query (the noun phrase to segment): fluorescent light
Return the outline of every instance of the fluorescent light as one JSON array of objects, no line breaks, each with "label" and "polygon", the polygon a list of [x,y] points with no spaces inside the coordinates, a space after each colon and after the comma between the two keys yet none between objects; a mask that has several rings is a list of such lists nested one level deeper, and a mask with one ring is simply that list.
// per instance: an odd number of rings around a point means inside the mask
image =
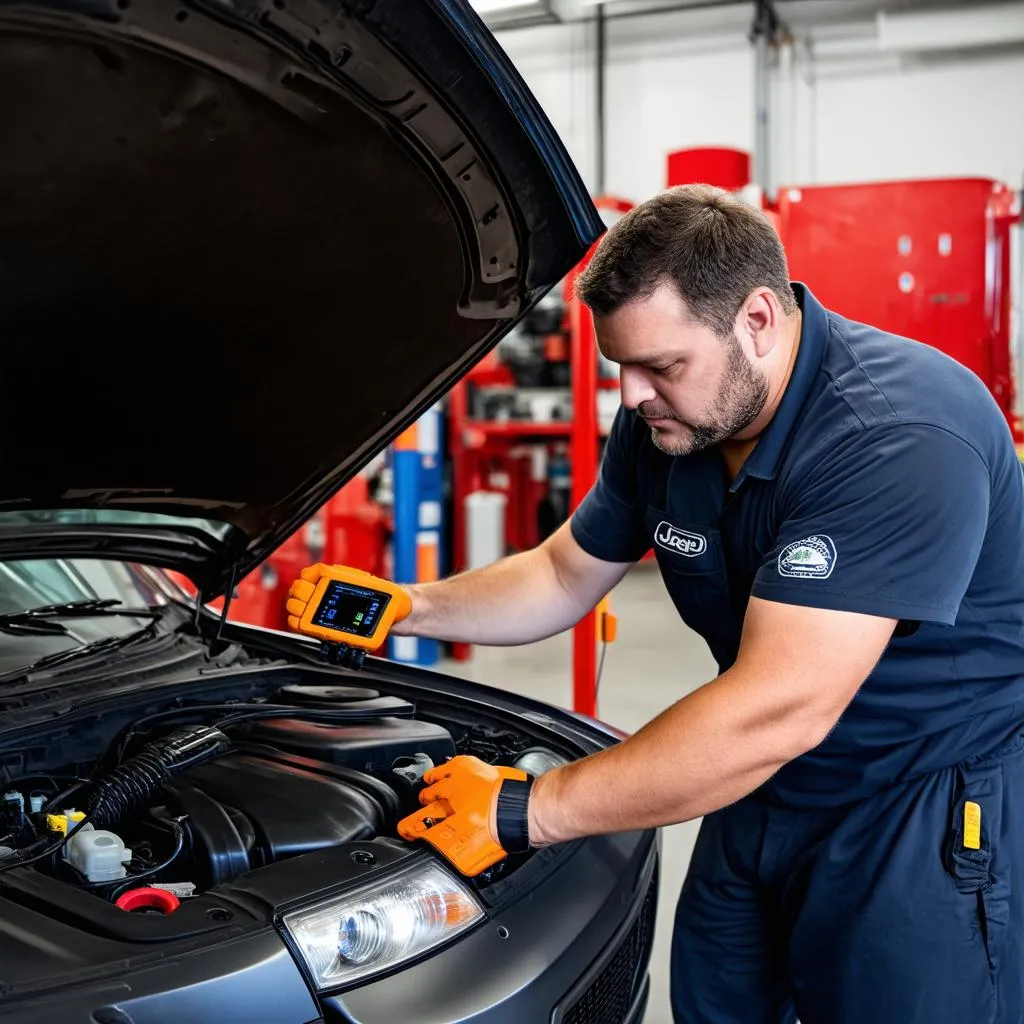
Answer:
[{"label": "fluorescent light", "polygon": [[471,0],[471,5],[476,11],[482,15],[498,12],[510,11],[516,8],[527,8],[536,6],[535,0]]},{"label": "fluorescent light", "polygon": [[490,28],[511,27],[549,22],[557,20],[552,10],[550,0],[470,0],[471,5]]}]

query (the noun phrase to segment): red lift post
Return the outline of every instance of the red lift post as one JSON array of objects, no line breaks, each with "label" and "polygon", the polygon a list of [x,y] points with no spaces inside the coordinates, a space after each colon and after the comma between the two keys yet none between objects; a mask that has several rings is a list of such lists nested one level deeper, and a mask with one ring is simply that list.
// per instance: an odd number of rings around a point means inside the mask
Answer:
[{"label": "red lift post", "polygon": [[[564,293],[569,327],[569,355],[573,416],[571,422],[493,422],[476,420],[470,416],[467,378],[460,381],[449,395],[449,448],[452,460],[453,524],[453,567],[459,571],[467,565],[464,503],[467,495],[478,488],[489,489],[489,459],[507,457],[512,448],[533,442],[563,438],[568,439],[572,480],[570,512],[578,506],[596,479],[601,439],[597,400],[599,388],[597,345],[590,311],[575,298],[575,281],[596,248],[596,243],[577,267],[566,276]],[[596,712],[598,614],[592,609],[573,629],[573,710],[593,716]],[[469,375],[474,385],[510,384],[511,376],[491,355],[485,358]],[[510,534],[529,547],[530,531],[510,521],[529,504],[529,500],[509,500]],[[616,196],[604,196],[594,199],[597,208],[615,214],[627,213],[635,204]],[[470,646],[455,644],[451,653],[458,661],[469,658]],[[514,476],[510,468],[512,460],[505,462],[507,474]]]},{"label": "red lift post", "polygon": [[[597,406],[597,348],[592,315],[575,294],[575,280],[589,259],[592,249],[587,258],[569,277],[567,283],[571,341],[570,358],[573,405],[572,431],[570,437],[570,461],[572,468],[571,510],[575,510],[587,494],[597,476],[599,437]],[[576,711],[593,717],[596,713],[597,623],[596,611],[592,609],[586,613],[573,629],[573,706]]]},{"label": "red lift post", "polygon": [[[598,377],[597,367],[598,351],[592,315],[576,295],[575,281],[587,265],[597,247],[596,242],[566,280],[566,299],[569,311],[571,347],[570,358],[573,405],[573,422],[570,440],[570,459],[572,467],[572,483],[570,511],[574,511],[586,496],[597,476],[601,437],[597,407]],[[598,618],[596,608],[586,613],[573,629],[573,710],[592,717],[596,715]],[[625,214],[634,207],[630,201],[611,196],[596,198],[595,204],[599,209],[619,214]]]}]

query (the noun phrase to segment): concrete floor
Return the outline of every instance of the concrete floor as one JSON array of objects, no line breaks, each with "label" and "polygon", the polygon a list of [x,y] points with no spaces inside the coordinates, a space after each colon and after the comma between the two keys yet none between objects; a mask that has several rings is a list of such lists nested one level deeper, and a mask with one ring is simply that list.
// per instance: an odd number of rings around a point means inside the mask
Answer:
[{"label": "concrete floor", "polygon": [[[619,619],[618,641],[608,647],[598,697],[598,717],[625,730],[633,732],[679,698],[716,675],[716,667],[703,640],[682,624],[653,565],[645,563],[634,568],[612,594],[612,606]],[[525,647],[500,649],[476,647],[470,662],[445,662],[443,669],[453,674],[513,690],[561,706],[571,706],[571,633]],[[692,821],[663,830],[663,858],[659,908],[652,965],[652,993],[645,1024],[670,1024],[668,960],[675,903],[691,854],[699,822]]]}]

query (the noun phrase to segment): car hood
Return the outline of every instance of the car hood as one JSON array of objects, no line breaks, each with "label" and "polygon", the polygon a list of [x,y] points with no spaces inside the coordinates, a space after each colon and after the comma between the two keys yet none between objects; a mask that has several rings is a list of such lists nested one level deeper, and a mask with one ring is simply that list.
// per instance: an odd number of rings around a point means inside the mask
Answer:
[{"label": "car hood", "polygon": [[0,5],[0,81],[4,144],[0,149],[0,244],[3,272],[0,428],[8,443],[0,489],[0,557],[95,555],[159,564],[188,573],[212,598],[257,564],[475,363],[585,252],[604,227],[559,139],[499,47],[467,5],[455,0],[57,0]]}]

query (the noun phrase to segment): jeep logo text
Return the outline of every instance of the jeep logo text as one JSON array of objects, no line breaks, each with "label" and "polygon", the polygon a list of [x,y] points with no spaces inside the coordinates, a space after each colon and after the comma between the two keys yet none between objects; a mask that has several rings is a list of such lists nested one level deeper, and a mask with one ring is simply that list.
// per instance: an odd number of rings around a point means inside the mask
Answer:
[{"label": "jeep logo text", "polygon": [[694,557],[704,553],[707,547],[706,538],[700,535],[679,529],[662,520],[655,532],[655,540],[658,545],[670,551],[690,557]]}]

